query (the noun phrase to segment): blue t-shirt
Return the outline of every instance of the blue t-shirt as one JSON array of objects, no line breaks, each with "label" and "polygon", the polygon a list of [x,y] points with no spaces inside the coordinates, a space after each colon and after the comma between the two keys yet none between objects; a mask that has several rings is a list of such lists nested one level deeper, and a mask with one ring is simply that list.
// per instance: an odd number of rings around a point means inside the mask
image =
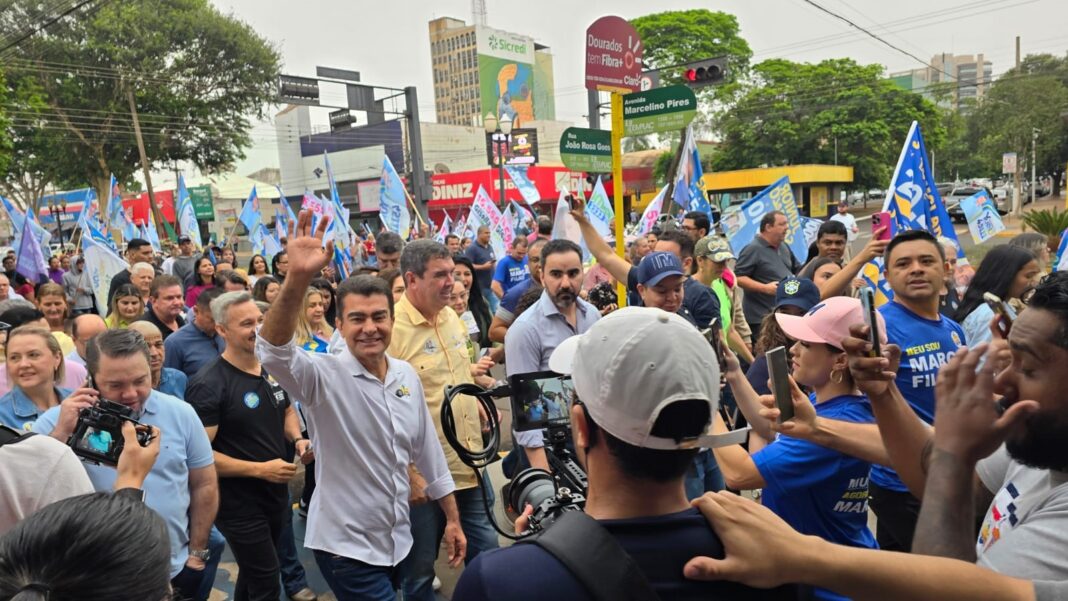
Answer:
[{"label": "blue t-shirt", "polygon": [[498,314],[502,308],[507,311],[513,321],[515,318],[515,313],[522,295],[526,293],[530,288],[534,281],[532,278],[529,278],[509,289],[502,298],[498,310]]},{"label": "blue t-shirt", "polygon": [[[476,241],[471,243],[463,254],[476,266],[492,262],[496,260],[492,246],[483,247]],[[475,280],[480,290],[486,290],[490,289],[494,274],[493,270],[483,270],[475,269],[474,274]]]},{"label": "blue t-shirt", "polygon": [[[144,405],[143,413],[139,418],[140,423],[159,427],[162,437],[159,455],[144,482],[145,504],[161,516],[167,525],[171,550],[171,577],[176,576],[182,569],[188,557],[190,496],[189,471],[214,464],[213,450],[202,423],[191,405],[172,396],[153,390]],[[111,492],[117,476],[116,468],[82,462],[95,490],[99,492]],[[42,435],[50,434],[58,421],[60,409],[57,405],[41,415],[34,424],[33,430]]]},{"label": "blue t-shirt", "polygon": [[[867,526],[868,508],[868,484],[870,463],[832,449],[781,434],[775,441],[753,455],[752,459],[765,482],[762,503],[801,533],[818,536],[834,543],[863,548],[877,548],[877,543]],[[824,418],[855,423],[875,423],[868,399],[863,396],[844,395],[815,405],[817,415]],[[842,600],[847,598],[822,589],[815,589],[817,599]]]},{"label": "blue t-shirt", "polygon": [[507,255],[497,263],[494,275],[493,280],[501,284],[504,292],[507,293],[510,289],[523,282],[530,279],[528,264],[528,259],[525,255],[521,261],[515,260],[511,255]]},{"label": "blue t-shirt", "polygon": [[[904,398],[923,421],[933,425],[935,406],[935,387],[937,374],[941,366],[949,361],[960,346],[966,343],[965,333],[960,325],[945,316],[932,320],[921,317],[897,302],[891,301],[880,308],[886,324],[888,342],[900,346],[902,353],[901,362],[896,380],[897,386]],[[882,488],[907,493],[907,488],[892,469],[873,464],[871,481]]]},{"label": "blue t-shirt", "polygon": [[[688,580],[683,576],[683,566],[694,556],[725,557],[722,545],[704,517],[694,508],[663,516],[619,520],[603,520],[599,521],[615,538],[641,569],[646,578],[661,599],[680,601],[797,599],[796,587],[790,586],[769,590],[759,590],[728,582],[707,582]],[[548,599],[584,601],[593,599],[583,586],[560,561],[543,549],[533,544],[517,544],[510,547],[481,553],[463,570],[452,597],[453,601],[541,601]]]}]

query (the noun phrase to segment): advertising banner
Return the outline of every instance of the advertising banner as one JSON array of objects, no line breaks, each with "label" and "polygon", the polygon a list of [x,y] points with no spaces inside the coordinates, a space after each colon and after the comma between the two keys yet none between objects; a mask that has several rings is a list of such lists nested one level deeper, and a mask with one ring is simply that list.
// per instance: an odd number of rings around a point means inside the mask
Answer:
[{"label": "advertising banner", "polygon": [[586,29],[585,44],[586,51],[585,84],[587,89],[612,91],[625,93],[641,90],[641,78],[643,45],[637,31],[628,21],[617,16],[606,16],[598,19]]},{"label": "advertising banner", "polygon": [[804,263],[807,259],[808,250],[802,223],[788,177],[783,177],[751,199],[742,204],[739,210],[731,213],[730,221],[725,215],[724,222],[728,227],[727,235],[731,247],[736,255],[755,238],[759,230],[759,222],[766,213],[775,210],[782,212],[787,217],[788,229],[785,241],[799,262]]},{"label": "advertising banner", "polygon": [[512,120],[513,126],[518,127],[535,119],[535,60],[534,43],[532,38],[490,28],[479,26],[476,31],[478,70],[482,115],[493,113],[499,119],[507,118]]},{"label": "advertising banner", "polygon": [[196,219],[210,220],[214,220],[214,211],[212,194],[210,186],[204,185],[188,188],[189,197],[193,207]]}]

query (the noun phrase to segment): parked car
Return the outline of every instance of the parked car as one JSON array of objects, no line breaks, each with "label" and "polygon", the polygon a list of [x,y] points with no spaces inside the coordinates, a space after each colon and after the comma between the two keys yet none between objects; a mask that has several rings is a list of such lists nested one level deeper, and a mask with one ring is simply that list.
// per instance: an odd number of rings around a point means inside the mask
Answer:
[{"label": "parked car", "polygon": [[962,186],[954,188],[948,195],[942,197],[949,215],[952,220],[958,222],[965,222],[966,218],[960,205],[961,201],[985,189],[990,198],[994,201],[997,210],[1000,215],[1006,215],[1011,209],[1011,200],[1006,197],[999,198],[988,187]]},{"label": "parked car", "polygon": [[944,198],[956,187],[956,184],[949,182],[942,183],[937,183],[936,188],[940,196]]}]

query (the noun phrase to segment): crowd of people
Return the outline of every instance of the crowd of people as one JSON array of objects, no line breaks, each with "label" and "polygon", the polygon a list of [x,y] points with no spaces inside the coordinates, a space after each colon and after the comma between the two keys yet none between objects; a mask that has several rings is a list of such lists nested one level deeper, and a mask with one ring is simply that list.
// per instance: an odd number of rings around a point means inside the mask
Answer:
[{"label": "crowd of people", "polygon": [[[0,599],[208,599],[227,546],[236,561],[235,600],[317,599],[299,557],[293,521],[306,519],[304,544],[337,599],[435,600],[439,557],[462,571],[452,599],[595,599],[616,585],[643,599],[1064,599],[1068,577],[1068,409],[1060,398],[1059,371],[1068,367],[1068,275],[1051,273],[1047,240],[1027,234],[990,249],[974,271],[956,268],[957,244],[916,229],[854,247],[859,227],[846,206],[820,227],[808,257],[797,258],[786,243],[788,219],[775,210],[762,216],[755,239],[734,250],[703,213],[691,212],[628,239],[625,257],[586,218],[581,197],[571,203],[583,242],[552,238],[552,220],[540,215],[498,256],[486,227],[438,242],[423,233],[411,241],[386,231],[360,246],[354,275],[339,278],[325,226],[303,211],[274,257],[255,255],[240,264],[230,245],[197,250],[184,235],[165,259],[140,238],[126,241],[127,270],[113,275],[105,303],[96,298],[81,255],[53,257],[47,282],[27,282],[8,255],[0,279],[0,325],[3,329],[0,391]],[[510,501],[454,450],[449,438],[471,451],[482,449],[500,418],[470,395],[446,399],[446,389],[467,383],[492,388],[510,376],[549,371],[570,376],[575,398],[554,398],[554,415],[570,417],[573,450],[587,475],[583,523],[562,520],[531,543],[501,547],[493,507]],[[68,443],[88,412],[106,400],[123,406],[131,416],[114,435],[123,443],[115,466],[80,459]],[[528,467],[552,471],[544,430],[503,433],[513,444],[501,467],[509,480]],[[861,269],[878,256],[892,294],[869,330],[859,295]],[[767,352],[781,346],[788,352],[793,416],[784,421],[770,389]],[[556,538],[587,548],[583,560],[616,577],[596,584],[553,547],[551,532],[592,527],[590,538]],[[535,507],[508,507],[516,532],[525,532]],[[621,549],[628,560],[608,567],[598,553]],[[985,292],[1005,300],[1004,308],[985,302]],[[301,470],[304,489],[290,491]]]}]

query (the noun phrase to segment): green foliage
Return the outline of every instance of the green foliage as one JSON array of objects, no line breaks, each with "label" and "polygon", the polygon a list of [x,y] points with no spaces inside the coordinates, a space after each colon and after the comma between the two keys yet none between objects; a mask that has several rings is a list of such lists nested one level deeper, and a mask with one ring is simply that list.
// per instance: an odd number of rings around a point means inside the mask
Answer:
[{"label": "green foliage", "polygon": [[669,177],[668,171],[672,162],[675,153],[672,151],[666,151],[658,156],[653,169],[654,180],[658,188],[666,185]]},{"label": "green foliage", "polygon": [[935,106],[917,94],[903,90],[883,77],[883,68],[878,65],[861,65],[850,59],[829,59],[816,64],[798,63],[782,59],[771,59],[754,66],[751,79],[745,85],[734,105],[720,113],[717,128],[723,142],[722,151],[714,157],[712,167],[718,170],[750,168],[764,164],[775,166],[816,163],[833,165],[837,140],[837,164],[853,166],[855,188],[886,187],[912,121],[918,120],[928,144],[940,144],[946,133]]},{"label": "green foliage", "polygon": [[[279,54],[245,23],[219,12],[208,0],[140,0],[99,4],[99,8],[77,12],[17,46],[8,68],[8,91],[24,97],[27,106],[14,119],[16,151],[27,157],[5,176],[7,187],[18,187],[26,178],[81,185],[90,182],[103,194],[110,173],[127,182],[140,167],[127,92],[134,91],[149,161],[170,165],[174,161],[189,161],[206,172],[224,170],[240,159],[250,143],[252,119],[261,117],[272,98],[279,65]],[[30,22],[39,22],[36,0],[12,0],[0,14],[0,36],[7,37]]]},{"label": "green foliage", "polygon": [[1058,236],[1066,229],[1068,229],[1068,211],[1064,211],[1055,209],[1049,210],[1036,210],[1024,213],[1022,217],[1024,223],[1028,227],[1039,233],[1049,236]]}]

